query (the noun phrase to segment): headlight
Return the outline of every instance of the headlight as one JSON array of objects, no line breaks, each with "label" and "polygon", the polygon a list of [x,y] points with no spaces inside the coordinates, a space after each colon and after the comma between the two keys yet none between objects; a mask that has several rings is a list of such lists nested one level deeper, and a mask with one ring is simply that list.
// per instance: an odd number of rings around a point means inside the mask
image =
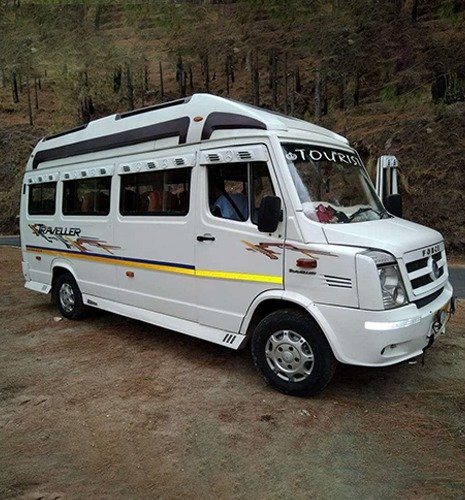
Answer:
[{"label": "headlight", "polygon": [[408,301],[406,292],[398,266],[394,257],[387,253],[376,251],[369,251],[363,253],[373,259],[378,269],[378,273],[381,289],[384,309],[391,309],[405,305]]},{"label": "headlight", "polygon": [[381,287],[385,287],[384,286],[386,282],[386,269],[384,268],[378,268],[378,272],[381,285]]},{"label": "headlight", "polygon": [[378,271],[383,299],[384,309],[390,309],[401,306],[406,303],[406,295],[398,267],[395,263],[394,265],[387,265],[378,268]]}]

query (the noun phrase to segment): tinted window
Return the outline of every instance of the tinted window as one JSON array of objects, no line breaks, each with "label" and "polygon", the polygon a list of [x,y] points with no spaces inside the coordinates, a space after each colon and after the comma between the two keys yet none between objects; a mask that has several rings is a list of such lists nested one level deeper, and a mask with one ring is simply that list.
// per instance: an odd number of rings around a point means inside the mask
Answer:
[{"label": "tinted window", "polygon": [[230,220],[243,221],[248,220],[250,208],[252,206],[252,222],[255,223],[262,198],[267,195],[273,195],[274,192],[267,164],[263,162],[255,162],[251,163],[233,163],[208,166],[209,205],[212,215]]},{"label": "tinted window", "polygon": [[31,215],[53,215],[55,212],[56,186],[56,181],[51,183],[47,183],[29,186],[29,192],[28,213]]},{"label": "tinted window", "polygon": [[186,215],[189,210],[190,186],[191,172],[190,168],[177,169],[142,173],[138,174],[123,175],[121,179],[120,212],[123,215]]},{"label": "tinted window", "polygon": [[110,208],[110,197],[111,177],[100,177],[96,178],[73,180],[64,182],[63,205],[63,215],[108,215]]},{"label": "tinted window", "polygon": [[248,219],[249,208],[248,197],[248,163],[232,163],[224,165],[213,165],[208,167],[209,199],[209,204],[211,212],[215,216],[231,220],[244,221]]}]

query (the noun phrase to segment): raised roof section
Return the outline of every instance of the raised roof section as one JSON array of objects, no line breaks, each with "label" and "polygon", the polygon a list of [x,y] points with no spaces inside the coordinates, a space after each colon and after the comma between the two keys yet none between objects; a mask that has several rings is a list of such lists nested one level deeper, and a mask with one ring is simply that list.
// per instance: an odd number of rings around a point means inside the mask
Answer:
[{"label": "raised roof section", "polygon": [[81,125],[68,130],[46,136],[43,139],[43,141],[47,141],[61,137],[68,134],[71,134],[78,131],[83,130],[88,127],[88,123]]},{"label": "raised roof section", "polygon": [[145,107],[129,111],[114,115],[116,120],[122,119],[141,114],[166,108],[180,105],[185,104],[192,98],[187,96],[186,98],[180,99],[158,104]]},{"label": "raised roof section", "polygon": [[178,144],[205,142],[215,138],[215,131],[238,129],[270,130],[287,132],[291,130],[298,130],[312,134],[327,141],[347,143],[344,138],[326,129],[307,122],[233,100],[209,94],[195,94],[190,97],[118,114],[92,121],[87,124],[68,131],[48,136],[38,143],[32,154],[27,169],[37,169],[40,164],[56,160],[95,153],[101,153],[108,150],[152,142],[165,138],[177,138]]}]

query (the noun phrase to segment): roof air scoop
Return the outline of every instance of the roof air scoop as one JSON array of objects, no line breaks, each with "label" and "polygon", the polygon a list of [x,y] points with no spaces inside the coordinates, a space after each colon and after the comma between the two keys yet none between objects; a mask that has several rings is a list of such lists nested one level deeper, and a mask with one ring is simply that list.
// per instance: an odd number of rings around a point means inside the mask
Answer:
[{"label": "roof air scoop", "polygon": [[209,139],[215,130],[248,129],[246,128],[255,129],[267,130],[266,124],[261,121],[255,119],[247,116],[233,113],[219,112],[211,112],[205,121],[202,131],[201,140],[205,140]]}]

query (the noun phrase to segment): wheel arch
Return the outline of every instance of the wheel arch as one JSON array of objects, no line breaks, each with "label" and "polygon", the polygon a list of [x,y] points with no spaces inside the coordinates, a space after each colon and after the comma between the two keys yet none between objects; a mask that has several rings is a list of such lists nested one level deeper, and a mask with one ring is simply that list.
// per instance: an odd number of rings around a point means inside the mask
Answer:
[{"label": "wheel arch", "polygon": [[265,292],[257,297],[251,305],[248,310],[241,325],[240,333],[246,336],[241,348],[245,347],[249,342],[255,328],[262,319],[269,314],[278,310],[292,308],[302,312],[314,320],[317,324],[330,345],[336,359],[340,359],[338,354],[339,350],[339,343],[335,334],[315,303],[308,298],[300,294],[294,292],[278,291]]},{"label": "wheel arch", "polygon": [[66,260],[62,259],[55,259],[52,263],[51,267],[52,275],[52,283],[51,281],[52,289],[53,294],[53,289],[55,282],[59,276],[66,272],[70,273],[77,282],[77,278],[75,272],[70,262]]}]

